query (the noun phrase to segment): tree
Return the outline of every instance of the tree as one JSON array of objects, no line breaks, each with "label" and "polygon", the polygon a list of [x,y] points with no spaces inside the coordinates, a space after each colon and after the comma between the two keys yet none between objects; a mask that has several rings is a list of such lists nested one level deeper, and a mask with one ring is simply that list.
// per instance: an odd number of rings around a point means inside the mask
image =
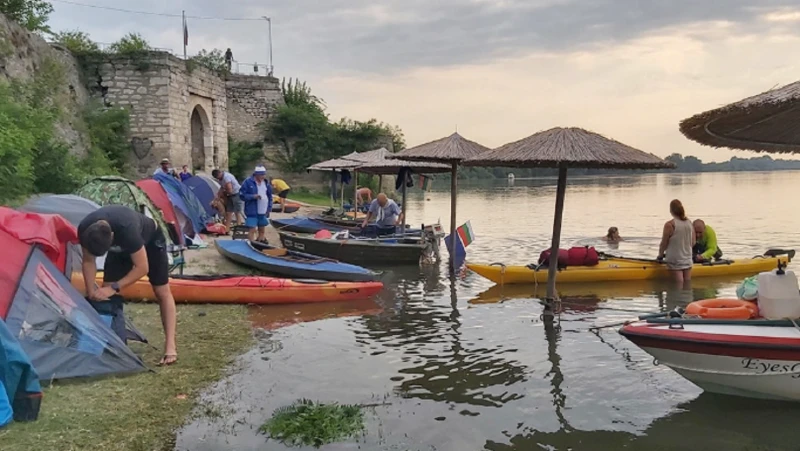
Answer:
[{"label": "tree", "polygon": [[49,14],[53,12],[53,7],[49,2],[42,0],[0,0],[0,12],[8,18],[24,27],[30,31],[42,34],[51,32],[50,27],[46,24],[49,18]]},{"label": "tree", "polygon": [[221,75],[226,75],[230,73],[229,69],[222,51],[218,49],[214,49],[210,51],[203,49],[196,55],[190,58],[189,61],[195,63]]},{"label": "tree", "polygon": [[81,54],[99,52],[99,47],[95,42],[91,40],[88,34],[82,31],[76,29],[71,31],[62,31],[54,34],[54,40],[75,54]]},{"label": "tree", "polygon": [[124,36],[118,41],[109,46],[109,50],[113,53],[134,53],[152,50],[152,48],[149,44],[140,34],[131,32]]}]

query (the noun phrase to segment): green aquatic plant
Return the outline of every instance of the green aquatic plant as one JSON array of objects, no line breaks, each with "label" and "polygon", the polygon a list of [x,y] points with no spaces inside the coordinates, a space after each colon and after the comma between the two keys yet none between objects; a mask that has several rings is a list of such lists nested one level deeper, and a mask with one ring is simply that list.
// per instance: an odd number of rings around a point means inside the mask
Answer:
[{"label": "green aquatic plant", "polygon": [[270,437],[291,446],[310,445],[315,447],[349,438],[363,432],[364,428],[364,415],[361,407],[357,405],[324,404],[306,399],[300,399],[290,405],[277,409],[269,420],[261,426],[259,430]]}]

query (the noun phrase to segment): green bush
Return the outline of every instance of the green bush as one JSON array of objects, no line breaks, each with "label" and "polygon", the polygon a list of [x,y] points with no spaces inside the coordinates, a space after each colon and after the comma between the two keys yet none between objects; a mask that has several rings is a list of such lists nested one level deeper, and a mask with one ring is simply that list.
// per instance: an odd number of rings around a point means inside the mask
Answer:
[{"label": "green bush", "polygon": [[107,107],[98,101],[89,103],[84,113],[84,117],[90,142],[87,166],[87,170],[92,173],[98,175],[112,174],[117,173],[122,174],[127,172],[127,165],[131,149],[128,139],[130,127],[130,115],[128,109],[121,107]]},{"label": "green bush", "polygon": [[153,49],[148,42],[138,33],[131,32],[124,36],[118,41],[109,46],[109,51],[113,53],[119,53],[123,54],[128,53],[135,53],[148,51]]},{"label": "green bush", "polygon": [[86,176],[85,167],[78,158],[70,154],[68,147],[61,142],[47,141],[39,144],[34,151],[33,173],[34,177],[34,192],[39,193],[66,194],[71,193],[81,186]]},{"label": "green bush", "polygon": [[40,33],[50,33],[50,27],[46,24],[49,18],[49,14],[53,12],[53,7],[49,2],[42,0],[0,0],[0,12],[8,18],[24,27],[30,31]]},{"label": "green bush", "polygon": [[54,41],[60,44],[75,54],[82,54],[99,52],[100,50],[97,44],[91,40],[88,34],[82,31],[76,29],[71,31],[62,31],[54,34]]},{"label": "green bush", "polygon": [[203,49],[196,55],[190,58],[187,62],[187,66],[190,70],[195,65],[202,66],[220,75],[225,75],[230,74],[223,52],[217,48],[210,51]]},{"label": "green bush", "polygon": [[271,419],[261,426],[260,431],[273,439],[278,440],[288,445],[309,445],[317,447],[355,436],[364,431],[364,415],[360,406],[354,405],[324,404],[305,399],[301,399],[290,405],[276,410]]},{"label": "green bush", "polygon": [[238,178],[250,173],[253,168],[251,167],[254,162],[259,162],[264,159],[263,147],[261,143],[257,143],[233,140],[229,135],[228,140],[228,160],[229,172]]}]

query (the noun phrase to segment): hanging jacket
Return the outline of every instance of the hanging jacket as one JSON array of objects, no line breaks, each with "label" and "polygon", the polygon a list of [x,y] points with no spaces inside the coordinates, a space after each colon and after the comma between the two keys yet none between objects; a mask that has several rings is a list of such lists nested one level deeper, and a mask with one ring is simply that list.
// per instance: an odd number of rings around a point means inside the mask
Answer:
[{"label": "hanging jacket", "polygon": [[[258,214],[258,199],[255,198],[258,194],[258,186],[253,176],[251,176],[243,182],[239,191],[239,196],[244,202],[244,213],[246,217],[256,217]],[[273,201],[272,188],[270,183],[265,179],[264,183],[266,184],[268,204],[266,212],[266,216],[269,217],[272,207]]]},{"label": "hanging jacket", "polygon": [[403,181],[406,183],[406,187],[410,188],[414,186],[412,177],[413,171],[409,168],[404,167],[400,169],[396,178],[396,182],[395,187],[397,191],[401,190]]}]

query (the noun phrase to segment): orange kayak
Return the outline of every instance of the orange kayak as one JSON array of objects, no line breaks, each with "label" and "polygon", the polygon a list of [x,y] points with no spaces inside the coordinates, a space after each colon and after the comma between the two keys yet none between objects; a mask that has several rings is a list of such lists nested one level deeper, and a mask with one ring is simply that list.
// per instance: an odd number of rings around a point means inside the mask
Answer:
[{"label": "orange kayak", "polygon": [[[382,282],[335,282],[295,279],[287,279],[270,277],[229,275],[230,276],[174,276],[170,278],[170,287],[176,302],[197,303],[266,304],[283,304],[329,302],[358,300],[370,298],[382,290],[383,286]],[[122,295],[126,300],[153,301],[155,297],[147,276],[122,290]],[[83,278],[80,273],[75,273],[72,278],[72,284],[81,294],[85,294]],[[98,285],[102,283],[102,272],[97,277]]]}]

